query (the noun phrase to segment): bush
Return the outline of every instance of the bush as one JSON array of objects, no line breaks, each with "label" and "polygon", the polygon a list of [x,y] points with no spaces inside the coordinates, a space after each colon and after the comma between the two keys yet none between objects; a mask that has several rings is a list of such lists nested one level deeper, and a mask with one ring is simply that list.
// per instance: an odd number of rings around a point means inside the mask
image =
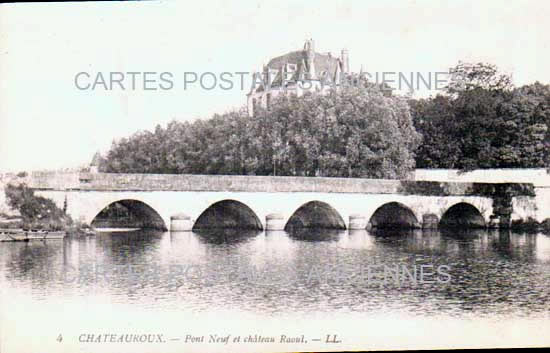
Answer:
[{"label": "bush", "polygon": [[24,184],[20,184],[16,186],[8,184],[5,189],[5,193],[8,206],[13,209],[18,211],[21,215],[22,221],[19,225],[23,228],[30,229],[57,230],[63,230],[73,223],[70,217],[64,213],[62,209],[58,208],[52,200],[39,196],[34,195],[34,190],[28,187]]},{"label": "bush", "polygon": [[536,220],[532,218],[528,218],[527,220],[516,220],[512,221],[512,223],[511,228],[516,231],[518,231],[530,233],[535,233],[540,231],[540,225]]}]

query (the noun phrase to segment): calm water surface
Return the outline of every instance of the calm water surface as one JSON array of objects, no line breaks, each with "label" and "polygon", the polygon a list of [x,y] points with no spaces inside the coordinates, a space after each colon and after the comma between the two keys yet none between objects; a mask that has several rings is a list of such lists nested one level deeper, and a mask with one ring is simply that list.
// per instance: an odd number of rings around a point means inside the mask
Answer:
[{"label": "calm water surface", "polygon": [[[3,299],[25,295],[37,302],[46,304],[61,301],[84,306],[88,299],[100,296],[112,303],[130,304],[134,307],[164,311],[176,310],[197,313],[229,308],[260,315],[354,312],[358,313],[381,312],[425,316],[442,314],[460,317],[467,316],[548,317],[550,309],[550,236],[480,231],[445,232],[400,232],[390,231],[374,234],[363,231],[312,231],[289,234],[285,232],[252,232],[234,230],[203,233],[163,233],[147,231],[120,233],[103,233],[95,237],[0,244],[0,286]],[[383,265],[418,270],[421,265],[436,268],[444,265],[450,279],[447,283],[416,283],[410,278],[399,283],[392,277],[382,284]],[[375,277],[365,278],[365,271],[370,267]]]}]

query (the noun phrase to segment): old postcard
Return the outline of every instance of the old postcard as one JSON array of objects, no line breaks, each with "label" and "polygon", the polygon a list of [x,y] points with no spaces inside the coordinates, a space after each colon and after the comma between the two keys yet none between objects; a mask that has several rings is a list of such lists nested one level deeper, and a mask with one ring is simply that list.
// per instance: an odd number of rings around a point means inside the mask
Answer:
[{"label": "old postcard", "polygon": [[418,1],[194,1],[130,1],[11,2],[0,4],[0,352],[302,352],[534,347],[550,347],[550,66],[550,4],[544,1]]}]

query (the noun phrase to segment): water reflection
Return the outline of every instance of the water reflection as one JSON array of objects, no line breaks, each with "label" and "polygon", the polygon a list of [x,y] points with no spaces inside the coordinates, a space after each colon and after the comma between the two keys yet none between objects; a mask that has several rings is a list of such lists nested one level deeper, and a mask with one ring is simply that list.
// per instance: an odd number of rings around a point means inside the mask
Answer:
[{"label": "water reflection", "polygon": [[376,228],[376,227],[371,229],[369,233],[375,236],[383,238],[398,237],[404,237],[413,235],[416,232],[421,232],[421,231],[417,229],[407,228]]},{"label": "water reflection", "polygon": [[140,231],[118,232],[109,232],[101,233],[96,236],[96,256],[104,261],[103,264],[123,265],[135,263],[149,263],[154,252],[158,247],[163,235],[163,231],[151,230],[138,230]]},{"label": "water reflection", "polygon": [[40,241],[36,242],[14,243],[8,243],[0,244],[2,246],[1,250],[2,258],[5,258],[5,269],[4,274],[8,280],[28,280],[34,285],[46,285],[53,280],[53,274],[49,269],[55,268],[61,262],[64,251],[63,242],[59,241],[53,242],[45,242]]},{"label": "water reflection", "polygon": [[256,236],[263,232],[249,229],[227,229],[219,228],[217,229],[203,229],[195,230],[194,232],[199,238],[203,242],[209,244],[221,245],[224,244],[234,245],[252,240]]},{"label": "water reflection", "polygon": [[440,231],[441,235],[445,237],[460,240],[470,240],[478,238],[490,232],[495,232],[490,230],[471,228],[442,228]]},{"label": "water reflection", "polygon": [[[501,256],[508,259],[530,262],[536,261],[536,243],[537,235],[533,234],[513,234],[510,232],[503,231],[492,237],[491,242],[492,250]],[[542,235],[538,236],[542,238]]]},{"label": "water reflection", "polygon": [[338,247],[346,249],[350,249],[363,250],[367,251],[372,249],[375,245],[374,238],[365,230],[350,230],[340,235],[338,241]]},{"label": "water reflection", "polygon": [[294,239],[301,241],[315,242],[324,241],[338,241],[341,236],[346,234],[346,231],[335,229],[304,228],[294,228],[288,232],[289,236]]},{"label": "water reflection", "polygon": [[550,262],[550,235],[546,234],[538,234],[536,237],[536,251],[535,255],[537,259],[538,260],[544,262],[544,261],[549,262]]},{"label": "water reflection", "polygon": [[[218,229],[205,231],[176,233],[145,231],[101,234],[95,237],[73,238],[57,241],[0,244],[0,283],[5,295],[15,295],[21,291],[45,302],[73,296],[84,302],[92,296],[103,296],[114,302],[127,302],[144,307],[198,311],[232,307],[256,313],[356,311],[365,312],[384,310],[389,313],[408,312],[420,315],[445,313],[460,316],[470,312],[478,314],[548,312],[550,303],[550,237],[542,234],[532,235],[480,230],[456,231],[389,230],[351,231],[303,229],[290,232],[266,232]],[[444,265],[451,278],[450,283],[374,282],[364,276],[369,267],[396,265],[412,270],[425,266],[436,271]]]}]

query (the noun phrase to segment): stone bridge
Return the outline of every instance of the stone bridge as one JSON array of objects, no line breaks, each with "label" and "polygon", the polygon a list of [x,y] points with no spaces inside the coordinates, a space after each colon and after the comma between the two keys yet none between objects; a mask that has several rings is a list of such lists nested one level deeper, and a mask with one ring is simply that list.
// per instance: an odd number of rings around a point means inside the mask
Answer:
[{"label": "stone bridge", "polygon": [[84,173],[61,174],[36,174],[27,182],[38,194],[52,199],[61,207],[66,206],[67,212],[74,218],[92,225],[110,205],[119,204],[132,211],[138,218],[146,220],[145,226],[182,231],[190,229],[228,227],[275,230],[295,227],[313,227],[343,229],[362,229],[370,227],[436,227],[440,225],[464,225],[506,227],[515,219],[539,218],[533,183],[488,183],[436,181],[303,177],[177,175]]}]

